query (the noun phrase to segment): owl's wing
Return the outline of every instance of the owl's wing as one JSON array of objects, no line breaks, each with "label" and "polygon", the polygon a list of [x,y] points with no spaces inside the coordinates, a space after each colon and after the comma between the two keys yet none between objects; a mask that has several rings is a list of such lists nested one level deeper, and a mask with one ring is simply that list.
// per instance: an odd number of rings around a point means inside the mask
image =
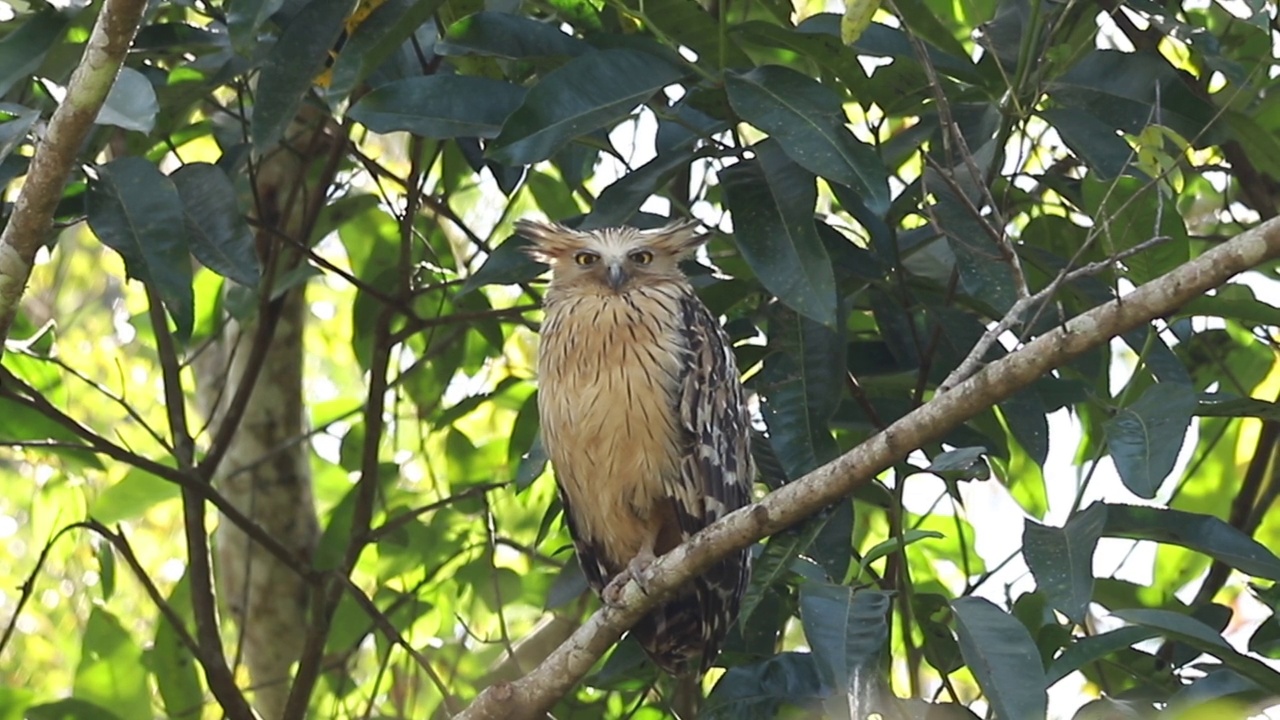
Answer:
[{"label": "owl's wing", "polygon": [[[684,436],[678,475],[667,479],[666,486],[684,539],[749,502],[755,468],[749,450],[749,415],[729,340],[707,308],[691,292],[680,303],[681,326],[686,354],[678,389],[677,407]],[[745,549],[725,557],[692,582],[692,593],[682,594],[651,612],[634,628],[636,636],[654,660],[674,675],[698,668],[704,673],[715,660],[720,644],[736,616],[750,574],[750,553]]]},{"label": "owl's wing", "polygon": [[684,436],[678,480],[668,484],[668,490],[677,503],[682,533],[686,538],[749,502],[755,471],[749,448],[749,414],[729,339],[716,319],[697,297],[691,293],[681,301],[680,310],[686,358],[680,381],[678,407]]}]

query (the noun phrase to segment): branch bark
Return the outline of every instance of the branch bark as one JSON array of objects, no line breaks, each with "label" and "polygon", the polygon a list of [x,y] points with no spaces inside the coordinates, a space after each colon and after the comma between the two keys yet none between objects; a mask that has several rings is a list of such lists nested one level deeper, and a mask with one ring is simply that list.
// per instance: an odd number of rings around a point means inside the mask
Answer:
[{"label": "branch bark", "polygon": [[643,591],[634,581],[626,586],[620,606],[601,608],[560,647],[523,678],[487,688],[458,718],[470,720],[517,720],[542,717],[645,612],[726,554],[788,527],[844,497],[917,448],[944,437],[945,433],[1059,366],[1122,333],[1176,310],[1183,304],[1243,271],[1280,256],[1280,219],[1274,219],[1239,235],[1125,296],[1080,315],[980,371],[954,389],[937,396],[843,456],[722,519],[654,563],[651,578]]},{"label": "branch bark", "polygon": [[0,356],[14,319],[37,253],[52,225],[53,216],[79,149],[91,128],[120,70],[140,23],[147,0],[104,0],[103,8],[95,23],[81,59],[73,73],[64,98],[52,115],[44,137],[33,157],[9,221],[0,237]]}]

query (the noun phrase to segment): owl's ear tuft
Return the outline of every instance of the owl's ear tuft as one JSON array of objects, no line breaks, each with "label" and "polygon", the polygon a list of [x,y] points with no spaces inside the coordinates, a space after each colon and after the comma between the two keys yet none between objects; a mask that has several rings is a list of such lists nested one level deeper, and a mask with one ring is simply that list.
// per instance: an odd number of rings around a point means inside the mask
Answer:
[{"label": "owl's ear tuft", "polygon": [[516,221],[514,225],[517,234],[531,241],[532,245],[523,250],[537,261],[550,264],[581,246],[576,231],[562,225],[555,223],[522,219]]},{"label": "owl's ear tuft", "polygon": [[650,247],[670,254],[678,258],[688,257],[711,238],[709,234],[698,235],[697,230],[702,226],[698,220],[681,222],[673,222],[659,229],[643,232]]}]

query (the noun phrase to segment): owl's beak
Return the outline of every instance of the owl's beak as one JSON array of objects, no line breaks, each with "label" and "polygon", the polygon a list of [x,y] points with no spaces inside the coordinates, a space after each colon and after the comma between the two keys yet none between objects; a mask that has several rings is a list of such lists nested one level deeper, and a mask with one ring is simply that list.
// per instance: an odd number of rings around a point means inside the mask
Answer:
[{"label": "owl's beak", "polygon": [[628,277],[626,273],[620,265],[610,264],[606,273],[606,279],[610,288],[616,292],[621,288],[623,284],[627,281]]}]

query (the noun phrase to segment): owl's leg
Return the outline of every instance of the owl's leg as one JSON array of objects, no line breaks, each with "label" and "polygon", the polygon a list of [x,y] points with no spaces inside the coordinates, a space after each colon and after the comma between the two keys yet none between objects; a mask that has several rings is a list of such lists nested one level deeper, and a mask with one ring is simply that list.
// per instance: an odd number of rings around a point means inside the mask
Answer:
[{"label": "owl's leg", "polygon": [[634,578],[642,592],[648,593],[646,587],[649,577],[649,571],[651,566],[656,559],[654,548],[657,538],[655,533],[647,538],[636,555],[624,570],[614,577],[601,593],[602,600],[605,604],[615,607],[621,606],[622,595],[627,584]]}]

